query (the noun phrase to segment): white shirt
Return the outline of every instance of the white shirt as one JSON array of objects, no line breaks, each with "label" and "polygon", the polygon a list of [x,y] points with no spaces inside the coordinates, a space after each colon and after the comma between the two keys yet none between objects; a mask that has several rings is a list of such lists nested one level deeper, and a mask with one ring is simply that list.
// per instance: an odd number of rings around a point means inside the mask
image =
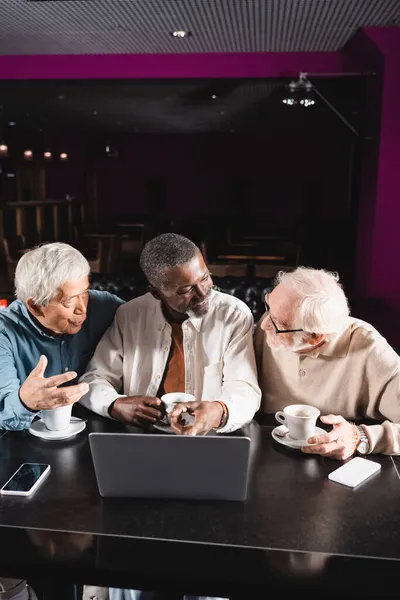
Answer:
[{"label": "white shirt", "polygon": [[[248,306],[234,296],[211,290],[209,311],[201,318],[188,318],[182,325],[185,368],[185,392],[194,395],[196,400],[210,401],[221,400],[226,404],[230,416],[225,426],[218,431],[222,433],[233,431],[250,422],[260,405],[261,393],[258,385],[253,343],[253,317]],[[161,308],[161,303],[148,293],[125,304],[118,309],[113,323],[103,336],[85,373],[80,380],[90,384],[89,392],[81,399],[81,403],[98,414],[109,417],[108,409],[112,402],[123,395],[131,396],[138,395],[156,396],[166,367],[171,345],[171,326],[166,320]]]}]

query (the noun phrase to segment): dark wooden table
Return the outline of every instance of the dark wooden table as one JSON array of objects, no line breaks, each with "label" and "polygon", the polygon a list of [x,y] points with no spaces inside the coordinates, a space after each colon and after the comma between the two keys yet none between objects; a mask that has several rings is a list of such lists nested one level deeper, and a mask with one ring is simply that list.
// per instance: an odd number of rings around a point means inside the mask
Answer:
[{"label": "dark wooden table", "polygon": [[393,589],[397,596],[400,553],[400,478],[395,459],[387,456],[373,456],[382,466],[381,473],[355,490],[331,482],[327,477],[340,463],[319,457],[307,456],[278,444],[271,437],[272,426],[253,423],[237,435],[248,434],[252,439],[249,499],[245,503],[181,501],[102,499],[98,493],[87,436],[90,431],[119,431],[130,428],[88,413],[80,406],[76,413],[90,418],[86,430],[71,440],[55,442],[44,441],[24,432],[0,432],[0,479],[1,485],[25,461],[51,463],[51,475],[32,498],[0,497],[0,575],[51,579],[57,584],[71,582],[216,595],[234,598],[265,598],[274,591],[286,598],[289,593],[304,591],[315,596],[390,597]]}]

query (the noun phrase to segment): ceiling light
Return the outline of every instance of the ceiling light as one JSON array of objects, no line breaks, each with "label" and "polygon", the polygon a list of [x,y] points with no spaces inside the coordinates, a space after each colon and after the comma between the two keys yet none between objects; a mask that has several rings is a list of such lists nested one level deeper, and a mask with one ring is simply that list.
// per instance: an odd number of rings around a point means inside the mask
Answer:
[{"label": "ceiling light", "polygon": [[68,159],[68,154],[63,152],[64,153],[60,153],[60,160],[65,161],[69,160]]},{"label": "ceiling light", "polygon": [[294,106],[298,104],[298,98],[297,100],[298,91],[297,84],[294,80],[288,85],[289,91],[282,101],[285,105],[290,106]]},{"label": "ceiling light", "polygon": [[16,126],[16,122],[15,121],[11,121],[7,124],[10,126]]},{"label": "ceiling light", "polygon": [[213,94],[215,95],[212,95],[212,99],[217,99],[217,95]]},{"label": "ceiling light", "polygon": [[5,143],[1,143],[0,146],[0,157],[4,157],[8,156],[8,147]]},{"label": "ceiling light", "polygon": [[178,38],[185,38],[190,36],[192,32],[188,31],[182,30],[177,30],[172,32],[172,36]]},{"label": "ceiling light", "polygon": [[45,161],[46,160],[51,160],[52,156],[52,153],[49,151],[45,151],[43,156],[44,156]]},{"label": "ceiling light", "polygon": [[304,98],[300,100],[300,104],[304,106],[305,107],[309,107],[315,105],[315,100],[311,98]]},{"label": "ceiling light", "polygon": [[288,106],[294,106],[298,104],[304,107],[309,107],[315,105],[314,92],[314,87],[307,77],[307,73],[300,73],[298,79],[289,83],[288,87],[289,91],[283,99],[282,102]]},{"label": "ceiling light", "polygon": [[24,159],[27,160],[32,160],[33,158],[33,154],[32,150],[25,150],[24,153]]}]

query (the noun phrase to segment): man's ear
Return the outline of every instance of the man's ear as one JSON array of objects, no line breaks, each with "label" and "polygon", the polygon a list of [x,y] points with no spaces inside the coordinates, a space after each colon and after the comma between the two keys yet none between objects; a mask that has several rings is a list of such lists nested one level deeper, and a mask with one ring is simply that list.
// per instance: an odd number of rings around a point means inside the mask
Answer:
[{"label": "man's ear", "polygon": [[320,344],[323,340],[324,338],[324,334],[320,334],[312,333],[309,339],[309,342],[311,346],[316,346]]},{"label": "man's ear", "polygon": [[41,307],[33,303],[32,299],[28,298],[25,302],[28,310],[32,315],[36,317],[40,317],[44,315],[43,314]]},{"label": "man's ear", "polygon": [[151,293],[151,294],[155,299],[160,300],[162,299],[160,293],[156,288],[149,284],[147,288],[149,293]]}]

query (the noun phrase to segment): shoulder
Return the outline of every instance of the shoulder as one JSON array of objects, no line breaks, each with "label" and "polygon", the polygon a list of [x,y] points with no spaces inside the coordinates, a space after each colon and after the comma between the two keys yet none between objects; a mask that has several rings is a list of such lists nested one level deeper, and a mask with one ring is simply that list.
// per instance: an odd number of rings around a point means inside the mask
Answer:
[{"label": "shoulder", "polygon": [[0,310],[0,333],[3,333],[11,331],[19,327],[21,323],[25,322],[27,318],[25,305],[19,300],[15,300],[6,308]]},{"label": "shoulder", "polygon": [[400,369],[400,357],[388,342],[385,337],[381,334],[370,324],[360,319],[351,318],[351,325],[350,352],[366,352],[370,362],[376,363],[378,367],[391,365],[394,368]]},{"label": "shoulder", "polygon": [[213,310],[219,313],[224,314],[227,316],[235,317],[240,320],[253,320],[253,316],[249,307],[240,299],[232,295],[220,291],[212,290],[212,297],[211,299]]},{"label": "shoulder", "polygon": [[121,306],[118,311],[118,318],[124,318],[131,317],[139,312],[143,314],[144,312],[156,310],[156,309],[159,304],[159,302],[154,299],[150,293],[145,294],[127,302],[122,305]]},{"label": "shoulder", "polygon": [[112,310],[116,311],[118,307],[124,304],[124,300],[123,300],[117,296],[106,291],[93,290],[89,290],[89,304],[88,306],[89,310]]}]

